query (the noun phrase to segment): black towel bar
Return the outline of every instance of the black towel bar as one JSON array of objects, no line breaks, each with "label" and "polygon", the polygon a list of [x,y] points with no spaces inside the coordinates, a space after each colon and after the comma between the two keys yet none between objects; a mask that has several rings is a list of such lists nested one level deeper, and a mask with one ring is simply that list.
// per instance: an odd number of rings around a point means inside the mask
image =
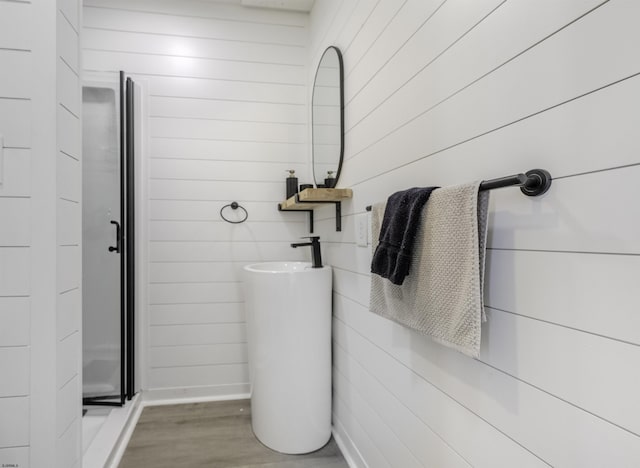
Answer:
[{"label": "black towel bar", "polygon": [[[483,191],[512,186],[520,186],[522,193],[528,196],[538,196],[547,192],[551,185],[552,178],[549,172],[543,169],[533,169],[524,173],[483,181],[481,182],[479,190]],[[366,206],[366,211],[371,211],[371,206]]]}]

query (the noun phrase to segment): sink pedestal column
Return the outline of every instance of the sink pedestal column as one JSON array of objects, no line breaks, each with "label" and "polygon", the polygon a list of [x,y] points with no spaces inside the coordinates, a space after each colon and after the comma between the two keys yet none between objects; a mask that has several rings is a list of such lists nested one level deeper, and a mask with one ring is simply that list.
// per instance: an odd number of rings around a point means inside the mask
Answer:
[{"label": "sink pedestal column", "polygon": [[327,443],[331,435],[331,322],[332,318],[331,299],[331,267],[312,268],[309,262],[274,262],[245,266],[245,294],[248,335],[252,422],[254,434],[266,446],[279,452],[291,454],[307,453],[319,449]]}]

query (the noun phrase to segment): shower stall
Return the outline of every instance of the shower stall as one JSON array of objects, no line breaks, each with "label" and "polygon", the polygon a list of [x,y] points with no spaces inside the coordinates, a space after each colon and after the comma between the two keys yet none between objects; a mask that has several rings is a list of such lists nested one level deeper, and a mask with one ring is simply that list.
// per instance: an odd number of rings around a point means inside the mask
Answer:
[{"label": "shower stall", "polygon": [[83,236],[82,240],[83,296],[83,404],[88,405],[122,406],[135,392],[135,304],[135,238],[134,174],[135,158],[135,121],[134,96],[136,85],[121,71],[117,83],[99,82],[85,83],[82,90],[83,112]]}]

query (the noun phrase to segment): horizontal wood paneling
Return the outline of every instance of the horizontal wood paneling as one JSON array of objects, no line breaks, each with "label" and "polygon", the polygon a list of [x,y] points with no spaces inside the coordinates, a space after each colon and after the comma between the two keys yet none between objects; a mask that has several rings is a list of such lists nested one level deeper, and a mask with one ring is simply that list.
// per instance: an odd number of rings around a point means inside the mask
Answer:
[{"label": "horizontal wood paneling", "polygon": [[60,389],[66,385],[71,379],[78,376],[78,372],[80,365],[82,353],[81,352],[80,334],[77,331],[59,341],[57,348],[58,361],[57,376],[57,380],[58,388]]},{"label": "horizontal wood paneling", "polygon": [[29,395],[30,369],[30,348],[22,345],[17,347],[0,347],[0,375],[3,377],[0,380],[0,398],[23,396]]},{"label": "horizontal wood paneling", "polygon": [[168,15],[161,13],[154,13],[153,10],[141,12],[105,8],[85,7],[84,12],[84,27],[88,29],[101,29],[136,32],[169,36],[177,36],[219,39],[223,38],[227,40],[251,42],[268,42],[273,44],[302,46],[306,40],[306,29],[301,25],[294,26],[229,20],[207,17],[206,11],[215,10],[215,6],[208,6],[202,5],[200,11],[202,16],[187,16]]},{"label": "horizontal wood paneling", "polygon": [[303,163],[306,159],[305,143],[290,143],[239,141],[203,140],[158,137],[150,140],[150,152],[153,158],[207,160],[248,162]]},{"label": "horizontal wood paneling", "polygon": [[244,242],[252,242],[258,238],[261,242],[295,240],[306,233],[306,226],[296,223],[291,225],[276,222],[270,223],[255,223],[239,226],[216,220],[199,222],[195,221],[151,221],[149,225],[150,239],[154,241],[202,241],[206,242],[215,241]]},{"label": "horizontal wood paneling", "polygon": [[[61,63],[58,69],[58,98],[60,103],[71,113],[77,118],[80,116],[80,105],[79,78],[77,74],[70,68],[65,63]],[[66,128],[63,132],[67,133]]]},{"label": "horizontal wood paneling", "polygon": [[28,297],[0,297],[0,343],[4,346],[23,346],[30,344],[30,302]]},{"label": "horizontal wood paneling", "polygon": [[[610,463],[626,466],[640,455],[640,444],[636,436],[581,409],[497,370],[478,361],[471,360],[458,353],[419,336],[414,332],[398,325],[392,324],[360,307],[350,307],[347,315],[339,301],[336,314],[352,331],[364,336],[423,378],[520,443],[552,466],[593,464],[593,466]],[[572,431],[570,427],[581,427],[582,432]],[[602,440],[608,440],[606,445],[598,444]],[[554,425],[546,424],[553,419]],[[462,375],[466,376],[464,380],[458,379]],[[393,336],[388,334],[390,326]],[[540,431],[539,427],[545,427],[545,431]],[[495,395],[502,395],[497,401]]]},{"label": "horizontal wood paneling", "polygon": [[248,262],[240,262],[236,263],[226,262],[199,262],[195,263],[187,262],[173,262],[169,263],[153,263],[149,265],[149,278],[151,283],[191,282],[204,281],[210,282],[223,281],[242,281],[243,267]]},{"label": "horizontal wood paneling", "polygon": [[284,258],[292,260],[303,260],[307,254],[300,249],[291,249],[289,241],[275,242],[245,242],[241,243],[233,242],[167,242],[157,241],[149,244],[150,258],[151,262],[201,262],[232,261],[253,262],[276,261]]},{"label": "horizontal wood paneling", "polygon": [[192,346],[171,347],[157,347],[151,348],[150,365],[153,368],[160,368],[190,366],[203,366],[225,364],[238,364],[247,363],[247,347],[245,343],[237,344],[223,344]]},{"label": "horizontal wood paneling", "polygon": [[[472,6],[463,1],[447,2],[395,53],[381,56],[374,54],[367,56],[367,61],[372,62],[369,67],[359,66],[353,75],[360,75],[365,86],[356,85],[348,99],[347,128],[351,129],[385,101],[394,107],[411,97],[421,103],[415,107],[426,109],[467,86],[519,54],[536,42],[543,39],[601,2],[595,0],[586,2],[556,2],[544,10],[529,2],[514,3],[494,1],[473,2]],[[448,79],[433,86],[437,75],[455,70]],[[369,73],[361,74],[361,68],[368,68]],[[384,37],[393,40],[387,30]],[[486,50],[485,54],[477,54],[476,50]],[[403,25],[396,17],[395,26]],[[504,41],[503,37],[512,37],[514,40]],[[414,94],[416,89],[423,89],[422,93]]]},{"label": "horizontal wood paneling", "polygon": [[81,4],[79,4],[78,0],[58,0],[58,7],[65,18],[76,31],[78,31],[80,26],[79,20],[80,16],[80,10]]},{"label": "horizontal wood paneling", "polygon": [[2,71],[0,75],[0,133],[3,137],[3,156],[0,161],[2,176],[0,183],[0,327],[0,462],[5,466],[29,466],[31,371],[31,303],[29,295],[32,289],[30,265],[33,216],[31,199],[31,183],[32,103],[34,67],[32,54],[33,36],[32,19],[35,13],[30,2],[12,2],[0,1],[0,60]]},{"label": "horizontal wood paneling", "polygon": [[[69,21],[64,10],[60,10],[58,16],[58,32],[58,44],[57,44],[59,56],[71,70],[77,75],[79,74],[79,59],[78,38],[77,25],[74,27]],[[76,92],[80,92],[79,91],[76,85]],[[72,0],[68,3],[74,3]]]},{"label": "horizontal wood paneling", "polygon": [[32,46],[32,40],[31,35],[33,31],[31,26],[32,6],[28,3],[8,2],[4,1],[0,3],[0,47],[8,49],[30,50]]},{"label": "horizontal wood paneling", "polygon": [[29,445],[29,397],[13,397],[11,398],[0,398],[0,412],[3,416],[0,420],[0,448],[9,448]]},{"label": "horizontal wood paneling", "polygon": [[[348,395],[346,403],[358,413],[360,418],[370,437],[375,441],[385,441],[382,443],[378,444],[380,451],[385,460],[393,460],[401,466],[411,468],[416,468],[423,465],[415,456],[404,444],[400,438],[384,424],[383,420],[372,406],[366,402],[366,398],[360,393],[354,390],[344,392],[344,387],[350,385],[338,369],[333,375],[335,389],[344,395]],[[452,466],[465,466],[458,464],[452,464]]]},{"label": "horizontal wood paneling", "polygon": [[80,468],[82,464],[82,424],[81,418],[77,417],[70,425],[62,435],[58,438],[57,465],[59,467],[65,467]]},{"label": "horizontal wood paneling", "polygon": [[30,120],[31,104],[29,100],[25,99],[6,99],[0,96],[0,128],[2,128],[5,148],[30,148],[31,144],[31,127]]},{"label": "horizontal wood paneling", "polygon": [[138,0],[134,3],[129,0],[87,0],[84,5],[107,8],[115,8],[121,10],[128,10],[140,12],[154,12],[173,16],[222,19],[230,21],[255,23],[277,24],[302,27],[306,26],[306,16],[293,12],[263,10],[265,9],[245,8],[239,9],[231,2],[221,2],[212,9],[204,9],[200,0],[183,0],[179,2],[172,0]]},{"label": "horizontal wood paneling", "polygon": [[[362,211],[364,206],[381,199],[388,193],[393,191],[397,180],[405,180],[407,185],[454,184],[476,179],[487,179],[506,174],[518,172],[534,167],[546,167],[557,177],[638,163],[635,139],[623,147],[618,144],[640,120],[640,112],[629,103],[628,95],[637,93],[640,85],[640,79],[633,78],[504,128],[447,150],[445,155],[435,155],[398,168],[375,179],[375,184],[363,183],[354,192],[353,206]],[[517,200],[509,190],[505,193],[496,190],[491,196]],[[345,166],[360,171],[360,164],[357,159]],[[455,164],[455,172],[448,169],[450,164]],[[546,138],[539,138],[538,134],[544,134]],[[585,134],[593,137],[584,139]],[[370,167],[376,161],[370,161]]]},{"label": "horizontal wood paneling", "polygon": [[[26,98],[30,96],[32,83],[31,76],[31,52],[23,50],[7,50],[0,48],[0,62],[6,70],[12,70],[12,73],[4,73],[0,75],[0,96],[8,98]],[[2,7],[0,3],[0,15]],[[4,44],[0,41],[0,45]]]},{"label": "horizontal wood paneling", "polygon": [[31,203],[28,198],[0,198],[0,219],[2,219],[2,228],[0,231],[0,245],[5,246],[29,246],[31,237],[30,232],[30,209]]},{"label": "horizontal wood paneling", "polygon": [[81,306],[81,293],[79,288],[64,292],[58,295],[57,304],[57,337],[59,341],[64,339],[79,329],[78,324],[81,323],[81,315],[82,311]]},{"label": "horizontal wood paneling", "polygon": [[77,0],[59,0],[57,19],[57,100],[58,104],[57,117],[56,185],[57,205],[57,276],[56,321],[56,376],[58,392],[56,402],[57,467],[71,467],[81,463],[81,446],[82,426],[81,422],[82,394],[81,365],[82,360],[81,315],[81,259],[82,227],[81,193],[82,189],[81,154],[81,115],[80,50],[79,43],[81,2]]},{"label": "horizontal wood paneling", "polygon": [[277,203],[285,200],[286,188],[283,177],[283,182],[254,182],[232,181],[200,181],[168,180],[151,180],[149,184],[150,199],[181,200],[216,200],[220,201],[237,200],[241,205],[243,200],[250,201],[274,201],[273,209],[277,210]]},{"label": "horizontal wood paneling", "polygon": [[77,116],[73,114],[63,107],[59,105],[58,110],[58,150],[79,161],[81,158],[81,129],[80,122]]},{"label": "horizontal wood paneling", "polygon": [[81,166],[80,162],[64,153],[60,152],[58,154],[57,172],[58,190],[58,194],[60,198],[70,201],[80,202],[82,190]]},{"label": "horizontal wood paneling", "polygon": [[0,247],[0,296],[25,296],[29,295],[30,287],[30,272],[29,264],[30,248],[4,247]]},{"label": "horizontal wood paneling", "polygon": [[180,56],[169,56],[130,54],[119,52],[97,51],[85,52],[83,56],[83,65],[87,70],[96,71],[103,71],[116,69],[121,67],[131,71],[129,73],[172,77],[184,77],[204,79],[294,85],[303,82],[304,67],[297,65],[287,65],[263,63],[236,62],[214,59],[204,59]]},{"label": "horizontal wood paneling", "polygon": [[246,328],[244,323],[232,323],[228,324],[208,324],[169,326],[152,326],[150,330],[150,345],[153,347],[161,346],[200,345],[205,345],[210,343],[223,344],[233,344],[246,343]]},{"label": "horizontal wood paneling", "polygon": [[170,304],[150,306],[150,321],[151,325],[174,325],[195,324],[218,323],[240,323],[245,321],[245,312],[243,303],[207,303],[203,304],[180,304],[174,305]]},{"label": "horizontal wood paneling", "polygon": [[[571,401],[580,408],[623,427],[636,434],[640,432],[636,416],[640,411],[640,404],[634,397],[638,392],[640,378],[617,358],[624,355],[632,363],[640,359],[640,347],[561,327],[497,310],[488,310],[489,318],[484,328],[485,333],[480,359],[488,364],[565,400]],[[611,404],[608,398],[612,395],[627,403],[623,406]]]},{"label": "horizontal wood paneling", "polygon": [[240,384],[248,381],[248,366],[245,364],[227,364],[223,365],[185,367],[169,368],[158,368],[150,369],[149,374],[150,385],[157,388],[172,387],[215,386],[219,385],[223,386]]},{"label": "horizontal wood paneling", "polygon": [[306,88],[298,84],[265,83],[253,82],[213,81],[187,77],[172,77],[150,76],[145,78],[149,79],[150,94],[153,96],[178,97],[211,100],[227,100],[247,102],[291,104],[306,105]]},{"label": "horizontal wood paneling", "polygon": [[[307,15],[242,8],[238,5],[174,0],[121,2],[91,1],[85,4],[83,66],[86,71],[125,71],[148,88],[149,196],[150,200],[149,243],[150,360],[147,371],[149,388],[247,384],[246,362],[243,297],[241,268],[244,264],[283,258],[306,259],[310,253],[291,250],[290,243],[308,232],[307,217],[278,213],[277,203],[285,198],[285,170],[295,169],[302,184],[311,180],[308,164],[307,92]],[[248,223],[231,226],[220,219],[219,209],[234,200],[248,209]],[[239,213],[226,211],[226,215],[234,220]]]},{"label": "horizontal wood paneling", "polygon": [[[636,373],[630,371],[639,359],[635,288],[638,228],[634,207],[638,151],[635,131],[640,121],[636,101],[639,67],[631,48],[637,34],[632,18],[638,6],[632,2],[562,2],[542,8],[539,2],[382,2],[327,2],[311,12],[311,74],[324,47],[335,43],[344,51],[347,132],[341,185],[354,188],[354,198],[343,206],[343,232],[333,232],[333,216],[327,209],[319,212],[315,223],[323,238],[325,262],[334,265],[334,423],[355,443],[361,462],[373,466],[405,466],[413,455],[424,466],[450,466],[452,462],[429,460],[440,452],[412,443],[415,432],[427,444],[429,431],[472,467],[633,465],[640,457]],[[480,360],[472,360],[368,311],[371,250],[355,245],[355,218],[369,205],[410,186],[449,185],[521,172],[534,167],[547,168],[555,178],[550,192],[541,198],[528,198],[509,188],[491,193],[485,303],[489,307]],[[401,443],[384,445],[395,436]]]},{"label": "horizontal wood paneling", "polygon": [[58,245],[65,246],[76,245],[80,245],[82,229],[81,222],[81,208],[79,202],[71,201],[64,199],[58,199],[58,226],[57,233]]},{"label": "horizontal wood paneling", "polygon": [[[377,382],[363,371],[339,346],[334,346],[334,387],[338,393],[354,396],[348,403],[359,413],[366,412],[373,419],[366,427],[383,427],[384,431],[369,432],[383,452],[390,452],[385,458],[406,466],[438,466],[467,467],[471,466],[440,438],[427,427],[408,409],[396,399]],[[395,433],[388,427],[395,426],[400,429]],[[400,447],[394,450],[394,444]]]},{"label": "horizontal wood paneling", "polygon": [[[360,455],[366,454],[366,466],[371,466],[393,468],[384,457],[380,451],[378,446],[376,446],[369,433],[373,428],[361,425],[359,415],[355,415],[350,409],[350,404],[342,398],[347,398],[350,396],[334,393],[333,400],[334,415],[340,415],[340,419],[336,423],[345,428]],[[334,374],[337,372],[334,367]]]},{"label": "horizontal wood paneling", "polygon": [[303,173],[306,169],[306,164],[286,162],[280,163],[269,162],[265,163],[240,161],[240,162],[208,160],[156,159],[151,159],[150,164],[150,176],[154,179],[164,179],[187,180],[240,181],[247,182],[253,181],[260,182],[273,182],[280,183],[286,171],[290,169]]},{"label": "horizontal wood paneling", "polygon": [[58,411],[57,420],[57,434],[59,438],[67,431],[72,423],[79,418],[81,411],[81,401],[82,397],[81,386],[78,375],[76,375],[59,389],[57,396],[57,407]]},{"label": "horizontal wood paneling", "polygon": [[[485,304],[489,307],[512,312],[539,320],[593,333],[640,345],[640,320],[634,306],[640,301],[639,293],[632,283],[640,266],[640,257],[634,256],[503,250],[490,250],[488,254],[486,276],[488,284],[503,286],[488,288],[485,295]],[[517,284],[527,284],[526,288],[515,291]]]},{"label": "horizontal wood paneling", "polygon": [[184,304],[205,303],[228,302],[240,302],[242,299],[242,284],[239,282],[201,282],[197,283],[176,283],[150,284],[150,304]]},{"label": "horizontal wood paneling", "polygon": [[200,58],[250,62],[265,62],[276,64],[304,66],[306,60],[305,49],[301,47],[255,42],[234,42],[223,39],[211,39],[192,37],[182,37],[177,41],[175,37],[153,34],[96,29],[92,31],[83,45],[85,49],[152,55]]},{"label": "horizontal wood paneling", "polygon": [[[488,245],[494,248],[507,248],[593,252],[628,253],[640,253],[640,247],[637,234],[640,230],[633,217],[623,216],[611,207],[635,196],[636,186],[631,182],[640,172],[640,166],[594,173],[558,180],[551,194],[534,205],[531,200],[521,200],[526,197],[510,197],[498,192],[491,202],[494,209]],[[585,184],[592,189],[584,191]],[[613,225],[617,226],[615,231],[609,228]]]},{"label": "horizontal wood paneling", "polygon": [[297,104],[283,104],[228,100],[210,100],[174,97],[158,97],[151,99],[149,112],[151,116],[170,116],[176,118],[214,119],[219,120],[263,122],[272,123],[298,123],[306,119],[306,106]]},{"label": "horizontal wood paneling", "polygon": [[258,122],[216,121],[193,119],[160,118],[154,117],[149,120],[150,132],[151,137],[239,141],[249,141],[283,143],[303,143],[307,141],[306,128],[304,124],[277,124]]},{"label": "horizontal wood paneling", "polygon": [[[245,217],[241,209],[234,210],[230,207],[225,207],[230,203],[226,201],[169,200],[150,200],[150,220],[210,221],[219,219],[220,212],[224,207],[224,216],[232,220],[240,220]],[[307,221],[304,217],[291,217],[288,213],[274,210],[275,202],[243,202],[242,207],[246,209],[251,222],[274,222],[272,221],[295,223],[303,223]]]},{"label": "horizontal wood paneling", "polygon": [[12,448],[0,448],[0,458],[5,464],[10,465],[12,464],[19,467],[25,466],[29,466],[29,447],[14,447]]},{"label": "horizontal wood paneling", "polygon": [[[587,16],[543,43],[491,74],[491,79],[484,79],[454,96],[443,104],[428,112],[422,107],[415,109],[403,107],[401,113],[383,106],[376,111],[376,119],[372,118],[349,133],[353,158],[367,147],[366,166],[372,166],[371,161],[377,161],[375,166],[358,172],[357,180],[363,180],[367,177],[406,163],[421,156],[432,154],[546,109],[637,73],[628,44],[633,43],[637,30],[628,19],[630,6],[614,6],[621,4],[607,3],[593,14]],[[612,34],[607,36],[607,42],[602,44],[593,32],[596,23],[601,28],[612,28]],[[536,72],[550,66],[565,79],[559,80]],[[576,50],[591,50],[594,54],[575,54],[575,60],[567,61],[566,57]],[[392,161],[382,156],[403,148]],[[449,126],[444,123],[457,116],[457,125]],[[528,93],[519,93],[523,86],[527,88]],[[410,148],[401,144],[408,141],[412,144]],[[506,105],[495,106],[496,99]],[[617,23],[619,15],[627,18]],[[396,124],[393,116],[401,121]],[[515,88],[511,83],[520,83]]]},{"label": "horizontal wood paneling", "polygon": [[[435,440],[428,433],[432,432],[448,444],[450,449],[435,443],[428,455],[435,457],[449,455],[452,450],[473,466],[484,467],[507,467],[512,466],[533,467],[548,466],[544,462],[523,448],[518,443],[499,431],[469,409],[427,381],[420,378],[403,366],[399,366],[394,358],[363,337],[353,333],[341,321],[335,321],[334,327],[337,361],[336,366],[343,365],[343,373],[363,385],[367,383],[367,387],[381,386],[394,396],[386,399],[399,401],[421,420],[425,427],[415,429],[427,433],[422,440],[431,439],[432,445]],[[404,430],[404,421],[389,424]],[[343,303],[343,298],[335,298]]]},{"label": "horizontal wood paneling", "polygon": [[31,154],[30,150],[24,149],[10,149],[4,148],[3,175],[3,180],[0,186],[0,197],[28,197],[31,192],[31,180],[30,176],[31,164]]},{"label": "horizontal wood paneling", "polygon": [[79,287],[81,280],[80,276],[81,254],[81,250],[79,246],[75,245],[70,245],[68,246],[59,246],[58,250],[57,273],[58,281],[57,287],[59,294]]}]

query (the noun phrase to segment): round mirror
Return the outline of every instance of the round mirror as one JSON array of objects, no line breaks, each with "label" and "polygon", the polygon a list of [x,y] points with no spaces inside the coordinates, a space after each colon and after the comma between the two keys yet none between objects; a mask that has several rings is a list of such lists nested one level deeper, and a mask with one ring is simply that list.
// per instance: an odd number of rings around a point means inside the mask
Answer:
[{"label": "round mirror", "polygon": [[344,114],[343,79],[343,66],[341,52],[335,47],[331,46],[327,48],[320,60],[314,82],[312,97],[312,150],[314,179],[317,187],[325,187],[332,188],[336,186],[340,172],[343,158]]}]

